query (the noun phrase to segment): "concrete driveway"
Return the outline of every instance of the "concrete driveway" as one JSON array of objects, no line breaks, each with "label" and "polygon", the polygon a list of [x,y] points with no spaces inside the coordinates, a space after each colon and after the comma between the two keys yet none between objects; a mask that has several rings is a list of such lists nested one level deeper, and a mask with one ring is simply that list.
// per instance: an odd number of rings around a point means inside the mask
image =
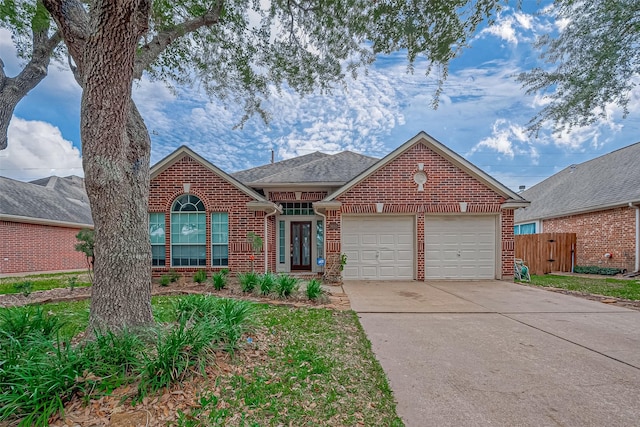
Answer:
[{"label": "concrete driveway", "polygon": [[374,352],[388,376],[398,402],[398,413],[408,426],[640,426],[640,312],[574,297],[500,281],[456,282],[346,282],[344,288],[372,344]]}]

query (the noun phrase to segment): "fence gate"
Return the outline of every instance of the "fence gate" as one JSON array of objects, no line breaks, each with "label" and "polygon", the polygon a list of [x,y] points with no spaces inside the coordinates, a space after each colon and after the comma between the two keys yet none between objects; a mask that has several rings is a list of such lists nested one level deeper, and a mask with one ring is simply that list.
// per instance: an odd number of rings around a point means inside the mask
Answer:
[{"label": "fence gate", "polygon": [[543,233],[541,234],[515,235],[515,257],[525,260],[525,264],[529,266],[531,274],[539,275],[554,272],[571,272],[573,264],[576,258],[576,233]]}]

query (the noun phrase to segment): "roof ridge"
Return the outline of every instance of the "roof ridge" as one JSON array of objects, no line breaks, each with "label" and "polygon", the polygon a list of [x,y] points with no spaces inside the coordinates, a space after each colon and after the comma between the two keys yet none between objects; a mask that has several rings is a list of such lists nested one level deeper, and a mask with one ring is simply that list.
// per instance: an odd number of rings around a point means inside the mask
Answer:
[{"label": "roof ridge", "polygon": [[[299,169],[316,163],[320,161],[327,160],[327,158],[335,156],[334,155],[323,153],[319,151],[314,152],[309,154],[321,153],[325,155],[325,156],[299,165],[294,167],[292,167],[287,170],[282,170],[278,172],[262,177],[254,182],[258,183],[268,178],[271,178],[284,173],[289,173],[294,170],[298,170]],[[303,156],[299,156],[298,159]],[[335,154],[340,154],[339,152]],[[290,160],[296,158],[291,158]]]}]

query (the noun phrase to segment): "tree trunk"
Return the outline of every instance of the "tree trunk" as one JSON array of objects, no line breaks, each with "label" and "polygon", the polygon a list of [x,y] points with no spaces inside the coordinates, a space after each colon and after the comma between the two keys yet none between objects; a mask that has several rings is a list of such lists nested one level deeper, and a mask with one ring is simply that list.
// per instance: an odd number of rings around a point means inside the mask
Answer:
[{"label": "tree trunk", "polygon": [[146,29],[149,2],[132,0],[117,2],[97,2],[90,19],[91,30],[87,35],[82,55],[81,68],[83,91],[81,110],[81,131],[86,190],[90,201],[95,230],[95,267],[89,323],[89,332],[99,329],[117,330],[123,327],[135,327],[152,323],[151,300],[151,251],[148,233],[148,207],[150,140],[144,123],[131,98],[134,61],[138,38]]},{"label": "tree trunk", "polygon": [[126,144],[122,150],[111,150],[109,145],[98,154],[91,150],[84,150],[83,161],[86,174],[85,182],[90,199],[95,229],[95,265],[89,324],[89,332],[99,329],[117,330],[123,327],[136,327],[150,324],[154,321],[151,309],[151,251],[148,233],[148,208],[150,141],[147,130],[135,106],[132,101],[127,121]]}]

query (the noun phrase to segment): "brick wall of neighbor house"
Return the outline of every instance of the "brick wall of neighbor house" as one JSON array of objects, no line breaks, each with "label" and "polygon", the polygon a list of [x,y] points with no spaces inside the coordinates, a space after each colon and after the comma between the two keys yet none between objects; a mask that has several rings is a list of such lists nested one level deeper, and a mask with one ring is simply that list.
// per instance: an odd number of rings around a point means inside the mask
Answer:
[{"label": "brick wall of neighbor house", "polygon": [[[627,207],[621,207],[602,211],[568,216],[543,221],[543,232],[576,233],[576,265],[583,266],[596,266],[618,268],[623,268],[633,272],[635,265],[635,209]],[[605,258],[604,253],[610,253],[612,258]]]},{"label": "brick wall of neighbor house", "polygon": [[[173,268],[180,273],[191,274],[199,269],[205,268],[210,271],[219,270],[224,267],[211,267],[211,212],[229,212],[229,264],[228,268],[231,273],[250,271],[252,249],[247,239],[248,233],[253,232],[264,238],[264,212],[254,212],[247,209],[246,204],[253,199],[189,156],[185,155],[153,179],[150,184],[149,212],[165,212],[166,247],[166,267],[153,267],[153,273],[156,278]],[[171,207],[176,198],[184,194],[183,183],[190,183],[190,193],[200,198],[205,205],[207,217],[207,267],[171,267],[170,262],[170,213]],[[264,271],[264,254],[255,256],[254,267],[255,271]],[[274,263],[269,269],[275,269],[275,258],[269,259]],[[274,222],[267,221],[272,227]],[[270,245],[273,240],[269,239]]]},{"label": "brick wall of neighbor house", "polygon": [[62,227],[0,221],[0,274],[71,270],[82,270],[87,268],[86,259],[83,253],[75,251],[76,236],[80,229]]},{"label": "brick wall of neighbor house", "polygon": [[[502,213],[502,238],[501,271],[504,278],[512,277],[514,247],[513,228],[513,210],[501,211],[500,207],[505,198],[469,175],[423,144],[417,143],[389,164],[378,170],[337,199],[342,203],[341,213],[376,214],[376,203],[384,203],[383,213],[411,213],[417,215],[417,280],[424,280],[424,221],[425,213],[460,213],[460,202],[468,202],[467,213]],[[418,163],[423,163],[428,179],[421,193],[413,178],[418,169]],[[328,260],[332,252],[340,250],[339,233],[331,234],[327,230],[327,244]],[[328,216],[328,229],[331,224]]]}]

